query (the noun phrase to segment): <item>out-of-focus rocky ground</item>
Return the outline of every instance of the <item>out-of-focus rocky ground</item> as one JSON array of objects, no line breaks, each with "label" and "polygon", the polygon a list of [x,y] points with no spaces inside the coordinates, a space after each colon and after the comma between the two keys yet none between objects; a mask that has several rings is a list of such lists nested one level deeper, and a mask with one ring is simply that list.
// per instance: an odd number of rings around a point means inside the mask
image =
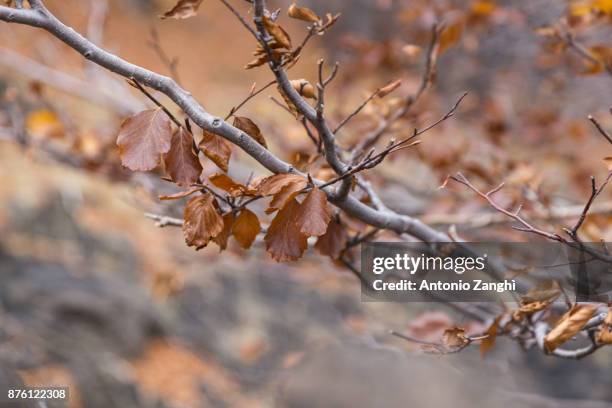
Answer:
[{"label": "out-of-focus rocky ground", "polygon": [[[331,267],[325,259],[313,253],[296,266],[270,262],[261,245],[247,254],[218,254],[215,246],[196,253],[183,245],[180,229],[156,227],[142,215],[142,198],[128,186],[109,182],[53,162],[43,155],[26,155],[13,145],[1,143],[2,176],[0,292],[1,306],[0,359],[4,370],[15,370],[27,384],[69,385],[73,394],[69,406],[108,407],[190,406],[263,406],[405,406],[406,400],[415,406],[481,406],[484,400],[492,404],[508,400],[523,406],[552,406],[534,399],[533,392],[556,397],[600,400],[611,399],[607,378],[611,355],[605,351],[583,361],[565,362],[522,351],[513,343],[502,341],[484,361],[475,349],[450,357],[412,356],[413,346],[388,336],[388,329],[407,327],[421,312],[441,309],[433,304],[407,304],[361,303],[358,283],[349,273]],[[444,313],[441,321],[470,323],[463,318]],[[593,402],[593,407],[607,406]]]},{"label": "out-of-focus rocky ground", "polygon": [[[361,303],[359,285],[352,275],[312,251],[296,264],[278,264],[270,260],[260,242],[248,254],[234,247],[220,255],[215,245],[198,252],[186,247],[179,227],[157,228],[144,212],[180,215],[179,208],[160,204],[154,197],[169,188],[141,175],[133,177],[82,170],[37,146],[25,148],[12,141],[0,141],[0,389],[7,385],[70,385],[71,401],[49,407],[398,407],[469,407],[498,405],[524,407],[612,407],[610,380],[611,352],[607,348],[581,361],[562,361],[526,351],[502,339],[484,360],[475,349],[444,357],[415,355],[415,346],[387,334],[390,329],[401,330],[425,322],[458,323],[476,332],[483,328],[436,304]],[[514,2],[529,18],[524,27],[504,26],[487,36],[478,53],[468,58],[453,49],[440,66],[438,95],[443,102],[467,88],[481,99],[492,95],[517,120],[508,124],[507,139],[520,130],[511,152],[530,164],[537,160],[564,201],[578,203],[589,187],[566,186],[567,174],[587,174],[601,168],[600,157],[608,146],[579,125],[578,136],[553,133],[611,105],[609,76],[577,77],[562,70],[535,71],[532,63],[539,49],[531,29],[562,13],[560,1]],[[245,95],[254,79],[261,83],[270,77],[264,70],[244,73],[253,43],[234,40],[244,35],[220,4],[209,0],[197,19],[159,24],[160,35],[173,54],[179,55],[182,80],[211,112],[225,112]],[[163,66],[145,45],[149,26],[170,1],[144,2],[112,1],[104,39],[107,46],[137,63],[163,71]],[[401,158],[382,170],[391,181],[383,192],[392,207],[412,213],[426,213],[431,201],[440,200],[437,209],[446,209],[444,194],[436,192],[438,177],[413,157]],[[78,74],[84,63],[49,37],[23,27],[1,25],[3,46]],[[43,103],[50,101],[80,127],[112,137],[119,123],[117,115],[85,104],[79,99],[45,88]],[[366,23],[368,2],[312,1],[313,8],[342,10],[347,16],[333,39],[342,45],[342,34],[352,33],[383,38],[390,11],[379,11]],[[279,151],[295,136],[274,129],[285,123],[264,96],[245,108],[249,114],[274,117],[266,127],[273,148]],[[0,67],[3,89],[16,88],[24,111],[37,109],[43,101],[31,96],[28,75]],[[481,137],[476,127],[483,113],[475,109],[462,121],[431,137]],[[82,31],[88,7],[79,1],[64,9],[62,2],[49,0],[47,5]],[[336,48],[319,43],[303,59],[313,62],[317,52],[340,58]],[[540,130],[532,123],[546,114],[562,118],[561,125]],[[237,153],[233,171],[246,177],[254,164]],[[358,104],[361,92],[348,90],[341,100]],[[296,68],[296,75],[312,76],[312,64]],[[569,78],[561,90],[553,87],[557,77]],[[409,83],[418,83],[418,71],[410,71]],[[2,99],[3,114],[10,115],[8,102]],[[406,180],[407,170],[419,175]]]}]

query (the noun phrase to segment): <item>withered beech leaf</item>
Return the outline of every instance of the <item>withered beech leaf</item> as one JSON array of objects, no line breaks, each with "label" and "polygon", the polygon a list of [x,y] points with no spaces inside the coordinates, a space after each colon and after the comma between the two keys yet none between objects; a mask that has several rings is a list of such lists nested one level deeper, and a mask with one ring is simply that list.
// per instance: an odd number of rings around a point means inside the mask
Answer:
[{"label": "withered beech leaf", "polygon": [[247,63],[244,67],[245,71],[253,68],[258,67],[266,63],[268,58],[264,55],[260,55],[255,59]]},{"label": "withered beech leaf", "polygon": [[315,89],[309,81],[305,79],[299,79],[295,80],[291,80],[290,83],[295,90],[301,95],[307,98],[316,99]]},{"label": "withered beech leaf", "polygon": [[278,24],[267,16],[264,16],[263,20],[264,26],[267,32],[273,37],[276,42],[284,47],[284,48],[291,49],[292,47],[290,38],[286,31]]},{"label": "withered beech leaf", "polygon": [[231,145],[223,138],[211,132],[205,131],[203,133],[203,137],[199,144],[199,147],[206,157],[213,161],[215,164],[225,172],[227,172],[231,153]]},{"label": "withered beech leaf", "polygon": [[240,213],[233,226],[232,232],[236,240],[241,247],[245,249],[249,249],[261,229],[261,225],[256,215],[251,211],[245,208]]},{"label": "withered beech leaf", "polygon": [[223,231],[224,225],[223,219],[219,212],[218,206],[213,196],[207,193],[190,199],[185,207],[183,229],[185,240],[188,246],[195,246],[197,250],[205,247],[210,241],[210,240],[218,235]]},{"label": "withered beech leaf", "polygon": [[315,12],[308,8],[304,7],[300,7],[293,3],[288,10],[288,16],[292,18],[298,19],[303,21],[316,23],[320,21],[321,19]]},{"label": "withered beech leaf", "polygon": [[245,132],[260,144],[266,148],[267,148],[267,144],[258,126],[249,118],[236,116],[234,119],[233,125],[239,129]]},{"label": "withered beech leaf", "polygon": [[560,318],[556,325],[544,338],[544,345],[549,352],[553,351],[562,344],[566,342],[579,332],[598,309],[597,305],[589,304],[576,304]]},{"label": "withered beech leaf", "polygon": [[168,152],[171,146],[172,132],[170,121],[161,108],[141,112],[125,120],[120,127],[116,143],[119,148],[122,165],[134,171],[148,171],[157,167],[161,161],[162,155]]},{"label": "withered beech leaf", "polygon": [[224,251],[227,247],[228,241],[231,234],[234,223],[236,218],[234,212],[231,211],[221,217],[223,218],[223,228],[221,232],[217,236],[212,239],[219,247],[220,251]]},{"label": "withered beech leaf", "polygon": [[197,13],[197,11],[203,1],[204,0],[179,0],[173,8],[166,12],[161,16],[159,16],[163,19],[169,18],[182,19],[186,19],[195,16]]},{"label": "withered beech leaf", "polygon": [[200,190],[199,186],[190,188],[190,189],[173,194],[169,195],[160,195],[158,198],[163,201],[166,200],[175,200],[186,197]]},{"label": "withered beech leaf", "polygon": [[235,197],[243,195],[247,192],[247,188],[242,184],[236,182],[231,178],[225,174],[221,173],[217,173],[210,176],[209,177],[210,182],[216,187],[223,190],[228,192],[231,195]]},{"label": "withered beech leaf", "polygon": [[463,32],[464,26],[463,21],[459,20],[444,27],[440,34],[439,41],[439,53],[442,53],[457,43],[460,39]]},{"label": "withered beech leaf", "polygon": [[513,315],[515,320],[519,321],[523,319],[523,317],[531,315],[548,307],[561,293],[561,289],[556,281],[548,279],[540,282],[532,288],[522,297],[519,309],[515,311]]},{"label": "withered beech leaf", "polygon": [[302,176],[291,173],[280,173],[275,175],[268,177],[264,179],[258,184],[257,189],[258,194],[265,196],[274,195],[280,192],[282,188],[291,183],[297,182],[304,183],[305,187],[308,181]]},{"label": "withered beech leaf", "polygon": [[378,97],[383,98],[394,91],[395,90],[402,84],[402,81],[399,79],[390,83],[383,87],[378,90],[377,95]]},{"label": "withered beech leaf", "polygon": [[612,307],[609,307],[607,314],[602,325],[600,329],[596,335],[596,341],[600,344],[612,344]]},{"label": "withered beech leaf", "polygon": [[483,358],[488,352],[488,351],[492,349],[496,341],[497,336],[499,332],[500,326],[500,322],[504,315],[498,316],[489,327],[485,333],[488,336],[481,340],[480,347],[480,353]]},{"label": "withered beech leaf", "polygon": [[279,209],[283,208],[286,203],[291,200],[295,198],[298,194],[307,184],[306,180],[302,179],[300,180],[292,181],[285,185],[278,193],[274,194],[272,199],[268,207],[265,211],[268,215]]},{"label": "withered beech leaf", "polygon": [[315,247],[320,253],[329,257],[335,260],[340,258],[348,240],[348,235],[346,230],[342,224],[335,218],[329,223],[326,233],[318,238]]},{"label": "withered beech leaf", "polygon": [[466,336],[465,329],[458,327],[453,327],[445,330],[442,336],[442,341],[445,347],[449,349],[454,349],[458,348],[463,347],[470,342],[469,338]]},{"label": "withered beech leaf", "polygon": [[171,179],[179,185],[184,186],[197,182],[202,171],[202,167],[198,157],[193,148],[193,136],[182,127],[176,130],[172,137],[171,147],[169,151],[165,156],[165,162],[166,170]]},{"label": "withered beech leaf", "polygon": [[326,194],[321,190],[315,187],[308,193],[299,208],[296,223],[301,233],[308,236],[321,236],[325,234],[332,216],[331,208],[328,203]]},{"label": "withered beech leaf", "polygon": [[277,214],[270,224],[264,239],[266,243],[266,249],[273,259],[279,262],[296,260],[302,256],[307,247],[307,237],[300,232],[295,221],[298,213],[299,205],[297,201],[293,199],[284,206]]}]

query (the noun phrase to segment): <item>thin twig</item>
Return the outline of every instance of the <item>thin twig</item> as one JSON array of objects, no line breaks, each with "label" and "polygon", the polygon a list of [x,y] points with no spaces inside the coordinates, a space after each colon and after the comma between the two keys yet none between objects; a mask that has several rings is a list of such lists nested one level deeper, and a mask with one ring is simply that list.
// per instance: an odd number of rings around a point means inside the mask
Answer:
[{"label": "thin twig", "polygon": [[133,78],[129,80],[129,83],[135,87],[139,90],[150,100],[157,106],[163,110],[166,114],[177,126],[181,128],[186,128],[169,110],[169,109],[158,100],[149,92],[136,80]]},{"label": "thin twig", "polygon": [[236,114],[237,111],[242,107],[250,100],[268,88],[276,83],[276,79],[268,83],[260,88],[256,90],[252,90],[246,98],[237,105],[231,108],[230,112],[228,113],[224,119],[226,121],[231,117]]},{"label": "thin twig", "polygon": [[333,132],[335,134],[345,125],[362,111],[370,101],[376,97],[380,91],[380,87],[372,93],[353,111],[344,119],[337,125]]},{"label": "thin twig", "polygon": [[181,82],[178,70],[178,58],[170,58],[164,50],[161,43],[157,29],[153,25],[150,32],[151,36],[151,40],[149,41],[149,45],[154,51],[162,62],[166,67],[175,81],[176,81],[180,86]]},{"label": "thin twig", "polygon": [[146,213],[143,215],[147,218],[157,221],[155,225],[161,228],[168,226],[176,226],[183,227],[183,220],[177,218],[161,215],[150,213]]},{"label": "thin twig", "polygon": [[588,115],[588,119],[595,127],[604,138],[611,144],[612,144],[612,135],[609,134],[601,125],[592,115]]}]

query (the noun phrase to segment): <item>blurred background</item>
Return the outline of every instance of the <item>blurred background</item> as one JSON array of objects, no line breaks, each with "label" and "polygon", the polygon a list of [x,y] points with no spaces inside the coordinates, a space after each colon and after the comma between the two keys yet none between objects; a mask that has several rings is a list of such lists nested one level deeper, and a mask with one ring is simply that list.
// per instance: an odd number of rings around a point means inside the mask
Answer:
[{"label": "blurred background", "polygon": [[[132,174],[121,168],[113,141],[123,118],[150,105],[121,79],[95,66],[46,33],[24,26],[0,24],[0,370],[0,385],[69,385],[71,397],[66,407],[469,407],[502,404],[532,407],[612,407],[610,380],[612,352],[605,348],[581,361],[558,360],[501,339],[483,359],[474,347],[452,356],[422,356],[417,346],[387,334],[393,329],[427,340],[437,340],[444,329],[457,323],[478,334],[487,327],[437,303],[403,304],[361,302],[360,286],[354,275],[312,250],[299,262],[279,264],[270,259],[261,240],[247,253],[232,243],[223,254],[214,244],[198,252],[186,247],[180,227],[159,227],[145,213],[181,217],[183,202],[160,202],[156,196],[178,191],[154,174]],[[442,116],[465,90],[469,92],[456,117],[426,134],[420,147],[401,151],[370,178],[390,207],[446,230],[452,225],[465,240],[524,240],[469,192],[456,186],[438,189],[447,175],[460,170],[484,188],[508,182],[498,199],[509,207],[524,201],[525,211],[550,229],[571,224],[589,195],[591,175],[603,179],[612,149],[585,118],[590,114],[612,130],[612,81],[611,6],[595,18],[577,11],[575,2],[558,0],[506,1],[311,0],[300,3],[320,13],[343,13],[333,30],[311,42],[290,76],[316,82],[316,60],[340,61],[340,73],[329,89],[326,103],[331,121],[339,121],[375,89],[399,78],[403,83],[393,96],[414,94],[420,83],[432,23],[443,20],[448,29],[435,83],[393,133],[408,134]],[[186,20],[161,20],[157,17],[174,5],[171,0],[44,1],[56,16],[98,44],[134,63],[174,77],[211,113],[222,116],[247,96],[254,81],[260,86],[273,79],[266,67],[244,70],[256,43],[219,1],[205,0],[197,16]],[[273,86],[243,107],[241,113],[256,120],[274,153],[297,164],[310,147],[301,125],[269,99],[277,93]],[[612,196],[603,193],[583,228],[584,239],[612,241]],[[359,139],[389,105],[373,103],[337,137],[346,148]],[[234,148],[229,174],[236,180],[267,174],[251,158]],[[305,24],[285,17],[288,1],[269,1],[269,9],[282,8],[281,21],[296,43],[305,33]],[[561,24],[595,57],[587,59],[550,32]],[[249,19],[250,4],[235,0],[236,8]],[[217,171],[210,162],[204,171]]]}]

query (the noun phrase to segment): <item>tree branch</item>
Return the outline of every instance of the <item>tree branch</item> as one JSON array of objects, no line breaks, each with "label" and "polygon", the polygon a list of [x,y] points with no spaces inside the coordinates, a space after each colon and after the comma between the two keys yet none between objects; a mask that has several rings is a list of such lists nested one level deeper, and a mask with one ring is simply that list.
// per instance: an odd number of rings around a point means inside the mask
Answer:
[{"label": "tree branch", "polygon": [[[272,173],[299,173],[289,164],[280,159],[243,132],[218,117],[213,116],[200,105],[191,94],[183,89],[172,79],[128,62],[106,51],[92,43],[73,29],[65,25],[46,9],[41,1],[32,1],[33,9],[16,9],[0,5],[0,20],[11,23],[18,23],[44,29],[91,61],[127,79],[133,78],[142,84],[166,95],[183,110],[186,115],[198,126],[219,135],[238,146]],[[392,212],[381,212],[371,208],[350,196],[336,201],[334,197],[334,189],[325,189],[331,201],[350,215],[377,228],[389,229],[398,233],[406,233],[428,243],[449,241],[449,236],[426,225],[419,220]],[[284,71],[273,66],[273,71],[282,89],[305,115],[309,122],[313,123],[319,132],[331,133],[328,127],[317,123],[315,109],[311,106],[293,89]],[[261,17],[263,13],[263,3],[255,0],[256,18],[261,26]],[[314,180],[315,184],[322,185],[322,181]]]}]

